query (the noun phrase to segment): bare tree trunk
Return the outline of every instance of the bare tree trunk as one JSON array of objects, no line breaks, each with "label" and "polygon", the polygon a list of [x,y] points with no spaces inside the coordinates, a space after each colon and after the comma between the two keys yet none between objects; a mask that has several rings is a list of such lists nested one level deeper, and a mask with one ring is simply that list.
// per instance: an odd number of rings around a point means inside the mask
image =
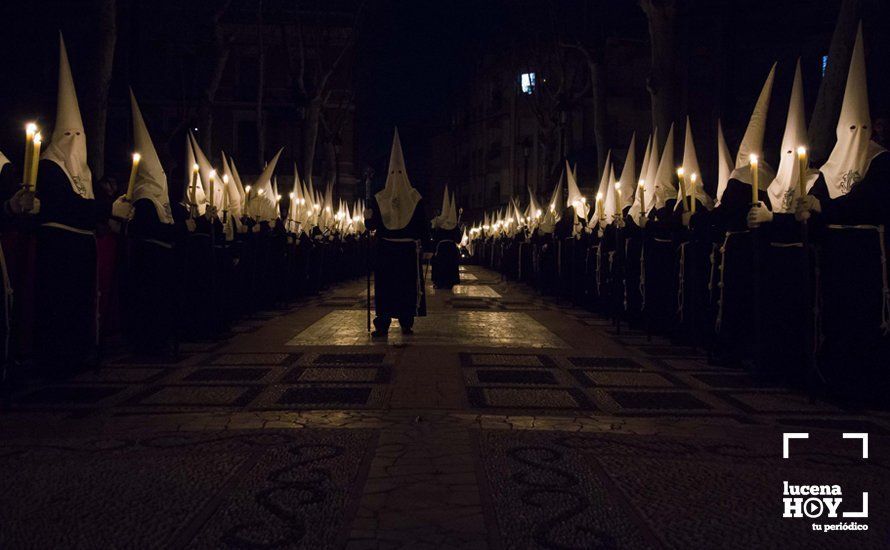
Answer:
[{"label": "bare tree trunk", "polygon": [[647,85],[651,98],[653,126],[658,128],[660,141],[664,140],[670,125],[675,119],[675,107],[680,99],[675,73],[676,63],[676,7],[675,0],[639,0],[640,6],[647,16],[651,46],[651,70]]},{"label": "bare tree trunk", "polygon": [[830,46],[825,74],[821,82],[809,127],[808,136],[810,151],[810,158],[819,163],[826,159],[834,142],[835,126],[840,113],[848,70],[860,14],[861,0],[842,0],[840,10]]},{"label": "bare tree trunk", "polygon": [[88,148],[88,159],[94,179],[98,180],[105,175],[105,148],[108,92],[112,73],[117,34],[116,15],[116,0],[95,0],[95,22],[92,30],[94,54],[86,72],[87,77],[83,91],[84,104],[83,109]]},{"label": "bare tree trunk", "polygon": [[221,24],[221,19],[232,0],[227,0],[215,13],[212,20],[213,29],[214,55],[213,64],[202,95],[198,111],[199,129],[200,134],[198,138],[205,152],[209,152],[212,147],[212,136],[213,110],[215,95],[218,89],[228,61],[232,37],[226,36]]},{"label": "bare tree trunk", "polygon": [[306,106],[306,111],[302,127],[302,143],[303,147],[302,164],[302,169],[307,181],[311,181],[313,173],[316,146],[321,115],[324,101],[322,97],[316,96],[309,99]]},{"label": "bare tree trunk", "polygon": [[256,107],[256,118],[258,166],[264,166],[265,158],[265,134],[264,113],[263,109],[264,103],[265,73],[265,55],[263,21],[263,0],[258,0],[257,15],[258,66],[258,77]]}]

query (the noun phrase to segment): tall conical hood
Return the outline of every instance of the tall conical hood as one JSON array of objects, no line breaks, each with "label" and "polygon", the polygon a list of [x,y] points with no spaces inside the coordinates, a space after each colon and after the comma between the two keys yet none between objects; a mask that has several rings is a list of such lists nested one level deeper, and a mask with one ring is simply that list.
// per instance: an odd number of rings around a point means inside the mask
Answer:
[{"label": "tall conical hood", "polygon": [[857,32],[848,74],[843,102],[836,130],[837,141],[828,159],[820,169],[825,179],[831,199],[848,193],[867,173],[873,158],[886,150],[870,140],[872,131],[868,101],[865,61],[861,21]]},{"label": "tall conical hood", "polygon": [[529,209],[530,215],[536,218],[543,215],[544,213],[540,205],[537,201],[535,196],[530,187],[528,187],[529,199]]},{"label": "tall conical hood", "polygon": [[225,186],[225,190],[227,197],[226,207],[229,216],[234,220],[236,228],[240,226],[241,222],[240,219],[243,213],[243,199],[242,192],[231,168],[230,159],[227,158],[224,152],[221,153],[223,169],[223,176],[228,182]]},{"label": "tall conical hood", "polygon": [[676,198],[677,194],[677,189],[674,182],[676,167],[674,156],[674,148],[673,123],[669,130],[654,179],[655,203],[655,208],[661,208],[665,206],[668,200]]},{"label": "tall conical hood", "polygon": [[589,208],[586,203],[586,199],[581,193],[576,180],[576,170],[569,169],[568,163],[566,160],[567,186],[568,194],[566,207],[574,207],[575,214],[586,220]]},{"label": "tall conical hood", "polygon": [[[709,210],[713,208],[713,201],[705,190],[702,174],[697,157],[690,121],[687,115],[682,168],[684,169],[684,185],[686,196],[691,197],[699,201]],[[692,176],[694,173],[696,177],[696,181],[694,187],[692,183]]]},{"label": "tall conical hood", "polygon": [[133,139],[135,152],[141,156],[134,184],[132,200],[148,199],[154,204],[160,221],[167,224],[173,224],[172,212],[169,201],[167,177],[163,169],[132,90],[130,90],[131,113],[133,122]]},{"label": "tall conical hood", "polygon": [[639,177],[635,185],[633,193],[633,203],[628,214],[633,220],[638,220],[642,209],[642,198],[645,192],[639,185],[639,182],[643,182],[645,188],[647,171],[651,160],[652,138],[651,135],[647,141],[640,173]]},{"label": "tall conical hood", "polygon": [[600,211],[608,197],[611,169],[611,153],[609,150],[604,165],[604,169],[599,183],[597,188],[597,192],[594,201],[594,208],[590,219],[594,220],[598,220],[605,215],[605,210]]},{"label": "tall conical hood", "polygon": [[656,177],[661,157],[658,140],[658,129],[655,127],[652,138],[652,147],[645,178],[645,194],[646,214],[648,215],[651,210],[656,207]]},{"label": "tall conical hood", "polygon": [[604,211],[606,224],[610,224],[614,222],[617,217],[617,214],[619,210],[617,202],[616,183],[617,185],[613,166],[609,165],[607,170],[609,178],[608,183],[603,202]]},{"label": "tall conical hood", "polygon": [[410,222],[417,204],[421,198],[420,194],[412,187],[408,177],[398,130],[396,129],[394,134],[386,182],[384,189],[375,195],[384,225],[388,230],[398,230],[404,228]]},{"label": "tall conical hood", "polygon": [[67,176],[74,192],[85,199],[93,199],[92,175],[87,162],[86,138],[64,40],[60,32],[59,37],[59,69],[56,117],[50,144],[40,158],[52,161],[59,165]]},{"label": "tall conical hood", "polygon": [[199,168],[200,175],[206,197],[206,201],[221,210],[222,208],[223,187],[221,184],[221,174],[216,174],[213,189],[213,197],[209,197],[210,191],[210,177],[215,171],[210,162],[198,144],[194,136],[189,131],[189,137],[194,155]]},{"label": "tall conical hood", "polygon": [[275,192],[272,185],[272,178],[283,148],[280,148],[270,162],[268,162],[263,171],[255,182],[251,194],[252,195],[250,203],[253,217],[258,221],[271,222],[278,218],[277,212],[278,206],[275,196]]},{"label": "tall conical hood", "polygon": [[776,64],[774,63],[763,86],[753,111],[738,151],[736,159],[735,168],[730,177],[737,180],[751,185],[753,181],[750,165],[751,154],[759,156],[758,169],[760,173],[758,182],[760,189],[765,190],[774,177],[772,170],[763,158],[763,146],[767,115],[775,73]]},{"label": "tall conical hood", "polygon": [[[767,189],[773,212],[793,212],[795,208],[794,201],[800,196],[799,187],[800,165],[799,156],[797,151],[798,147],[806,147],[807,141],[807,132],[804,117],[804,102],[800,60],[798,59],[795,72],[784,134],[781,146],[779,166],[775,177]],[[817,172],[813,171],[805,175],[807,188],[814,183],[818,176]]]},{"label": "tall conical hood", "polygon": [[621,174],[620,180],[617,182],[621,191],[621,203],[618,210],[622,210],[633,202],[637,185],[635,151],[635,132],[632,136]]},{"label": "tall conical hood", "polygon": [[199,169],[195,177],[193,168],[197,162],[191,140],[187,137],[185,141],[186,147],[186,185],[184,191],[184,198],[183,203],[187,205],[194,203],[197,209],[198,215],[203,215],[206,210],[206,196],[201,178]]},{"label": "tall conical hood", "polygon": [[718,118],[717,136],[718,144],[717,143],[718,155],[718,180],[716,194],[716,203],[719,204],[727,185],[733,170],[733,165],[732,156],[726,143],[723,132],[721,122]]},{"label": "tall conical hood", "polygon": [[554,222],[561,216],[562,210],[562,183],[565,176],[565,169],[564,167],[559,179],[553,191],[548,207],[548,211],[552,213],[554,218]]}]

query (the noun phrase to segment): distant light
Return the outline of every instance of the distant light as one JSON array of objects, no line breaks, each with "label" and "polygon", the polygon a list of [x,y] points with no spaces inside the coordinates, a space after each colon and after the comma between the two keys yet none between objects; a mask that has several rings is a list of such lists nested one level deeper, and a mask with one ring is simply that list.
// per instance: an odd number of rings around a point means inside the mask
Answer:
[{"label": "distant light", "polygon": [[823,78],[824,76],[827,68],[828,62],[828,55],[824,55],[822,56],[821,65],[821,71]]},{"label": "distant light", "polygon": [[534,91],[536,83],[536,75],[533,71],[529,73],[521,73],[520,79],[521,91],[526,94],[531,95]]},{"label": "distant light", "polygon": [[194,127],[193,130],[194,132],[198,132],[198,128],[196,127]]}]

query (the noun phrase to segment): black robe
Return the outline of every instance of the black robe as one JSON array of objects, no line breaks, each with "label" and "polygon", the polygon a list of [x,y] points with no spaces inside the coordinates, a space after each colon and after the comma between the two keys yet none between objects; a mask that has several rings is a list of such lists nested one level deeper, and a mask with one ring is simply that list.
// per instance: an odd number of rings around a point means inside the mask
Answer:
[{"label": "black robe", "polygon": [[431,260],[432,282],[436,288],[445,288],[449,289],[460,283],[459,271],[460,255],[457,245],[460,241],[461,236],[459,227],[448,230],[436,227],[432,232],[433,256]]},{"label": "black robe", "polygon": [[40,160],[36,192],[41,201],[37,234],[37,264],[35,348],[42,366],[53,374],[64,374],[85,365],[95,351],[98,342],[97,281],[97,255],[95,231],[97,223],[108,218],[110,204],[94,199],[85,199],[74,192],[65,172],[54,161]]},{"label": "black robe", "polygon": [[[410,220],[404,228],[395,230],[389,229],[384,225],[376,198],[372,198],[370,205],[373,215],[367,222],[368,230],[376,230],[376,248],[374,262],[375,313],[378,318],[385,320],[395,318],[407,320],[426,315],[426,301],[420,250],[420,246],[416,241],[425,242],[429,236],[429,223],[426,217],[422,198],[417,204]],[[410,239],[407,241],[399,241],[395,239]]]},{"label": "black robe", "polygon": [[127,225],[127,234],[129,238],[126,285],[124,292],[124,317],[130,339],[140,352],[162,352],[173,338],[175,325],[174,296],[175,267],[173,245],[175,238],[175,225],[160,222],[155,204],[147,198],[135,201],[133,218]]},{"label": "black robe", "polygon": [[811,218],[811,235],[820,243],[819,266],[819,287],[821,295],[820,322],[821,346],[819,350],[819,362],[832,387],[839,390],[885,397],[890,384],[886,366],[890,353],[890,341],[886,333],[884,306],[882,252],[887,255],[887,238],[878,229],[890,225],[890,153],[884,152],[873,159],[865,177],[846,194],[832,200],[827,198],[827,190],[821,176],[810,192],[817,196],[821,195],[821,213]]}]

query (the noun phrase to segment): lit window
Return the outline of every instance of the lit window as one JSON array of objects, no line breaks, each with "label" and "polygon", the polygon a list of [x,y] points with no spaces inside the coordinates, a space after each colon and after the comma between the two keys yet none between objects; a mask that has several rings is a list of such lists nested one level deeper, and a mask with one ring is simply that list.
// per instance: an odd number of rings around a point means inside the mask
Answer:
[{"label": "lit window", "polygon": [[523,93],[528,94],[532,94],[536,83],[536,77],[535,73],[531,72],[532,73],[522,73],[520,79],[521,89]]},{"label": "lit window", "polygon": [[822,76],[824,77],[827,68],[828,60],[828,55],[823,55],[821,61],[821,68]]}]

